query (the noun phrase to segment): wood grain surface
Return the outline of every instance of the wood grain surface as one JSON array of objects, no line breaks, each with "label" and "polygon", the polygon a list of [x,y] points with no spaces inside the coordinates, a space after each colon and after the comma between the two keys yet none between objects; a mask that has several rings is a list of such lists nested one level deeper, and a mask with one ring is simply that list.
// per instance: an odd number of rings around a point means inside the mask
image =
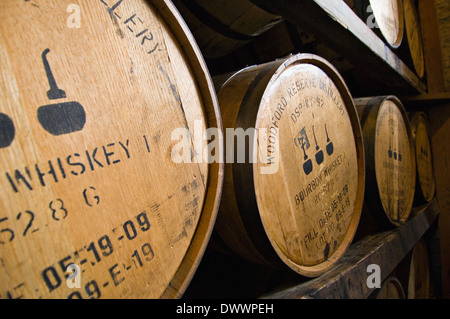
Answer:
[{"label": "wood grain surface", "polygon": [[429,202],[434,198],[436,186],[435,182],[431,141],[431,134],[428,119],[424,112],[411,112],[409,115],[412,136],[414,141],[417,172],[416,181],[415,202],[420,203]]},{"label": "wood grain surface", "polygon": [[258,156],[256,162],[227,164],[223,197],[216,227],[226,243],[243,255],[256,261],[269,262],[280,260],[294,270],[306,276],[315,276],[329,269],[342,255],[352,240],[358,224],[361,210],[364,180],[364,159],[359,121],[349,93],[343,81],[335,69],[323,59],[314,55],[301,54],[245,69],[231,76],[220,89],[218,94],[225,129],[255,127],[258,133],[249,149]]},{"label": "wood grain surface", "polygon": [[363,128],[366,156],[367,180],[365,201],[369,211],[381,221],[384,217],[378,212],[384,212],[390,223],[379,223],[382,224],[392,224],[397,226],[405,222],[409,217],[414,199],[416,170],[415,151],[408,117],[401,101],[393,96],[381,96],[355,99],[355,104],[358,110]]},{"label": "wood grain surface", "polygon": [[[221,191],[223,164],[204,161],[196,163],[174,163],[171,150],[181,141],[172,137],[172,131],[180,128],[192,133],[197,122],[203,127],[222,127],[213,85],[195,42],[170,1],[79,1],[81,27],[68,27],[70,1],[7,1],[0,3],[0,58],[2,62],[0,86],[1,112],[9,122],[9,139],[1,149],[0,252],[0,296],[32,298],[141,298],[180,297],[192,276],[205,248],[214,223]],[[67,266],[72,263],[79,266],[80,288],[71,289],[67,281]],[[202,140],[199,145],[204,148],[208,141]]]},{"label": "wood grain surface", "polygon": [[420,78],[424,77],[425,71],[425,66],[420,22],[418,13],[415,1],[411,0],[404,0],[403,3],[404,14],[405,24],[405,30],[407,42],[411,59],[416,72],[419,77]]}]

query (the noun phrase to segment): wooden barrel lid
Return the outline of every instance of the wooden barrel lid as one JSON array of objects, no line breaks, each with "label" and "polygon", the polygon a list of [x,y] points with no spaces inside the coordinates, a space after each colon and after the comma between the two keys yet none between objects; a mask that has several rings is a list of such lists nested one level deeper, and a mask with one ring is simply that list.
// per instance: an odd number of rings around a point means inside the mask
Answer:
[{"label": "wooden barrel lid", "polygon": [[[241,215],[220,236],[230,237],[230,228],[237,228],[236,224],[245,223],[249,212],[253,212],[258,218],[252,218],[252,223],[261,223],[272,248],[281,260],[292,269],[305,276],[317,276],[332,267],[349,246],[356,230],[362,208],[364,181],[364,161],[361,131],[357,113],[345,83],[334,68],[325,60],[314,55],[300,54],[286,59],[243,70],[225,83],[218,93],[225,127],[238,127],[243,123],[249,123],[248,127],[254,126],[258,132],[253,145],[253,154],[258,154],[258,159],[248,168],[234,164],[232,169],[241,172],[232,176],[233,180],[225,178],[225,186],[232,180],[235,197],[242,193],[249,203],[254,196],[257,208],[240,206],[239,202],[228,210],[241,210]],[[233,93],[233,88],[248,86],[247,94]],[[221,227],[222,210],[216,223]],[[255,242],[255,237],[251,234],[245,239]],[[254,246],[261,250],[262,243],[257,241]],[[224,189],[223,204],[229,195]],[[237,105],[239,112],[232,108],[228,104]],[[237,180],[246,173],[245,181]],[[247,224],[246,231],[254,227]],[[245,253],[251,253],[249,247]]]},{"label": "wooden barrel lid", "polygon": [[404,0],[403,3],[405,26],[405,30],[410,53],[415,70],[418,76],[421,78],[425,75],[425,66],[422,40],[420,22],[418,13],[413,0]]},{"label": "wooden barrel lid", "polygon": [[[190,133],[196,125],[221,128],[220,114],[211,79],[193,39],[171,1],[80,1],[70,7],[65,1],[38,1],[19,2],[7,0],[0,3],[0,57],[2,62],[0,86],[1,110],[13,125],[0,135],[10,137],[0,150],[1,191],[0,210],[0,297],[47,298],[168,298],[181,296],[193,275],[206,246],[216,217],[222,184],[223,164],[202,161],[198,163],[176,163],[171,153],[180,140],[171,135],[178,128]],[[66,279],[73,271],[66,272],[69,263],[79,267],[74,280]],[[202,148],[208,142],[201,141]]]},{"label": "wooden barrel lid", "polygon": [[405,296],[403,288],[400,281],[395,277],[392,276],[387,279],[383,283],[380,288],[376,295],[376,299],[405,299]]},{"label": "wooden barrel lid", "polygon": [[389,217],[396,222],[404,220],[410,209],[410,194],[414,192],[413,184],[413,175],[411,173],[414,167],[414,160],[411,155],[410,139],[410,135],[407,129],[405,119],[394,101],[386,100],[380,107],[377,121],[375,137],[375,172],[382,204]]},{"label": "wooden barrel lid", "polygon": [[416,195],[421,195],[421,196],[425,202],[429,202],[434,198],[435,192],[435,180],[434,176],[431,141],[431,138],[428,121],[425,113],[421,112],[412,112],[409,117],[410,119],[411,130],[415,145],[415,151],[417,171],[416,188]]},{"label": "wooden barrel lid", "polygon": [[403,8],[401,0],[369,0],[373,14],[382,34],[390,46],[394,48],[398,48],[401,45],[403,37],[403,28],[404,24],[403,17]]},{"label": "wooden barrel lid", "polygon": [[[303,268],[308,272],[320,271],[332,264],[342,255],[353,237],[359,219],[362,202],[362,184],[363,162],[359,156],[358,129],[356,114],[353,104],[349,102],[344,83],[332,74],[332,68],[322,60],[300,58],[296,57],[290,60],[279,68],[269,83],[262,99],[257,118],[256,126],[258,130],[265,129],[268,134],[264,157],[269,162],[273,160],[273,150],[279,148],[279,168],[276,173],[260,174],[268,165],[260,161],[254,166],[255,190],[262,221],[269,237],[275,249],[285,262],[293,267]],[[273,128],[277,128],[279,144],[271,138],[275,136]],[[259,138],[258,145],[264,144]]]},{"label": "wooden barrel lid", "polygon": [[409,121],[401,101],[393,96],[383,96],[382,97],[355,99],[362,122],[366,153],[366,164],[368,172],[368,182],[366,191],[368,206],[372,206],[373,211],[382,210],[391,223],[397,226],[403,223],[409,218],[414,197],[415,185],[415,172],[416,168],[414,150]]}]

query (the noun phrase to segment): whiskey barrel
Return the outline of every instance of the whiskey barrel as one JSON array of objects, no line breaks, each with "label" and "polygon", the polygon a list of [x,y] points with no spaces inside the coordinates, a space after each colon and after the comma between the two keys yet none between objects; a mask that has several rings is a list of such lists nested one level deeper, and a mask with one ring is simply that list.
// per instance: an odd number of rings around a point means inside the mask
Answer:
[{"label": "whiskey barrel", "polygon": [[255,37],[269,29],[281,21],[281,17],[266,11],[255,5],[250,0],[192,0],[188,1],[174,0],[174,3],[182,15],[195,37],[201,49],[204,56],[211,59],[222,57],[231,53],[238,48],[248,43]]},{"label": "whiskey barrel", "polygon": [[397,48],[401,45],[403,38],[404,21],[403,20],[403,8],[401,0],[369,0],[370,5],[376,22],[382,34],[389,45],[393,48]]},{"label": "whiskey barrel", "polygon": [[433,161],[431,141],[431,137],[428,119],[424,112],[411,112],[407,114],[409,117],[412,135],[415,147],[416,168],[416,182],[415,199],[414,204],[417,205],[428,203],[434,198],[435,192],[435,182],[433,165]]},{"label": "whiskey barrel", "polygon": [[402,44],[404,32],[404,25],[403,6],[401,0],[344,0],[366,24],[382,39],[390,46],[395,49],[399,47]]},{"label": "whiskey barrel", "polygon": [[375,298],[378,299],[405,299],[405,295],[404,290],[401,283],[398,278],[395,277],[395,276],[391,276],[385,280],[382,284],[380,289],[376,292]]},{"label": "whiskey barrel", "polygon": [[365,168],[361,131],[357,113],[350,94],[342,78],[331,64],[318,56],[307,54],[300,54],[267,63],[246,68],[233,74],[227,80],[219,79],[218,95],[225,132],[226,158],[225,178],[222,198],[215,229],[221,241],[243,257],[255,262],[272,266],[288,267],[302,275],[313,277],[325,272],[337,262],[351,242],[358,224],[363,200]]},{"label": "whiskey barrel", "polygon": [[415,0],[404,0],[403,3],[405,27],[405,44],[400,52],[401,57],[410,67],[414,69],[417,75],[421,78],[423,78],[425,74],[425,63],[424,56],[420,22],[419,15],[417,9]]},{"label": "whiskey barrel", "polygon": [[399,226],[406,222],[409,217],[414,199],[416,166],[414,149],[408,117],[401,101],[396,96],[381,96],[377,97],[360,98],[354,100],[361,122],[363,132],[366,164],[365,212],[362,216],[369,215],[375,218],[371,221],[361,221],[361,227],[375,227]]},{"label": "whiskey barrel", "polygon": [[413,250],[411,260],[409,276],[407,294],[407,299],[428,299],[430,295],[430,272],[429,267],[428,254],[426,244],[423,239],[418,242]]},{"label": "whiskey barrel", "polygon": [[430,296],[430,271],[428,249],[423,237],[415,246],[411,252],[400,264],[397,268],[397,277],[403,284],[406,290],[405,294],[408,299],[428,299]]},{"label": "whiskey barrel", "polygon": [[[171,1],[77,1],[77,5],[69,5],[61,0],[20,2],[7,0],[0,3],[0,56],[2,63],[0,84],[1,112],[9,125],[1,126],[1,137],[8,140],[1,147],[0,242],[1,249],[0,298],[179,298],[189,283],[203,254],[215,222],[223,179],[223,164],[204,158],[198,161],[178,161],[177,155],[183,141],[191,137],[195,128],[221,128],[221,118],[211,78],[193,38]],[[201,138],[195,143],[199,150],[209,145]],[[214,141],[219,145],[223,142],[219,133]]]}]

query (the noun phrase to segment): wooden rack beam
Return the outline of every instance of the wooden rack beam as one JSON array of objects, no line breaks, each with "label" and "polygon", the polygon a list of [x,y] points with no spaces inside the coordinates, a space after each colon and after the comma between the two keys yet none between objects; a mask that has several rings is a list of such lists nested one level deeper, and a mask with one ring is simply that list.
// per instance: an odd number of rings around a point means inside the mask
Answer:
[{"label": "wooden rack beam", "polygon": [[334,268],[322,276],[293,287],[265,295],[263,299],[295,299],[299,298],[312,299],[360,299],[369,297],[376,289],[367,287],[367,278],[371,274],[367,272],[368,265],[375,264],[380,265],[381,273],[381,280],[386,279],[399,263],[403,260],[425,233],[439,214],[439,207],[436,199],[424,207],[413,209],[412,214],[413,218],[407,223],[399,228],[369,236],[352,245],[346,254]]},{"label": "wooden rack beam", "polygon": [[393,92],[401,92],[405,94],[414,94],[427,92],[426,86],[386,44],[341,0],[282,0],[251,0],[262,8],[280,15],[293,24],[306,31],[314,34],[324,42],[329,47],[345,57],[355,65],[368,72],[374,78],[384,83],[388,83]]}]

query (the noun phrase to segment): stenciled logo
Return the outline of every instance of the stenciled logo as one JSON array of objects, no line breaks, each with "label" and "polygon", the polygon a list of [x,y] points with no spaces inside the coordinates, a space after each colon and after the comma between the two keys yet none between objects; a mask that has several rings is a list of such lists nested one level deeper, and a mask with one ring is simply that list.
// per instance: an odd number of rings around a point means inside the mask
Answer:
[{"label": "stenciled logo", "polygon": [[[195,120],[192,132],[186,128],[177,128],[172,131],[171,139],[178,142],[172,147],[171,154],[171,158],[174,163],[223,163],[225,159],[226,163],[259,163],[263,164],[260,168],[260,174],[273,174],[277,173],[279,166],[279,140],[278,129],[276,134],[272,134],[265,128],[248,128],[245,130],[242,128],[226,128],[225,133],[225,151],[219,142],[223,136],[222,130],[213,127],[206,129],[200,120]],[[210,142],[204,145],[205,140]],[[258,143],[256,140],[258,136]]]}]

